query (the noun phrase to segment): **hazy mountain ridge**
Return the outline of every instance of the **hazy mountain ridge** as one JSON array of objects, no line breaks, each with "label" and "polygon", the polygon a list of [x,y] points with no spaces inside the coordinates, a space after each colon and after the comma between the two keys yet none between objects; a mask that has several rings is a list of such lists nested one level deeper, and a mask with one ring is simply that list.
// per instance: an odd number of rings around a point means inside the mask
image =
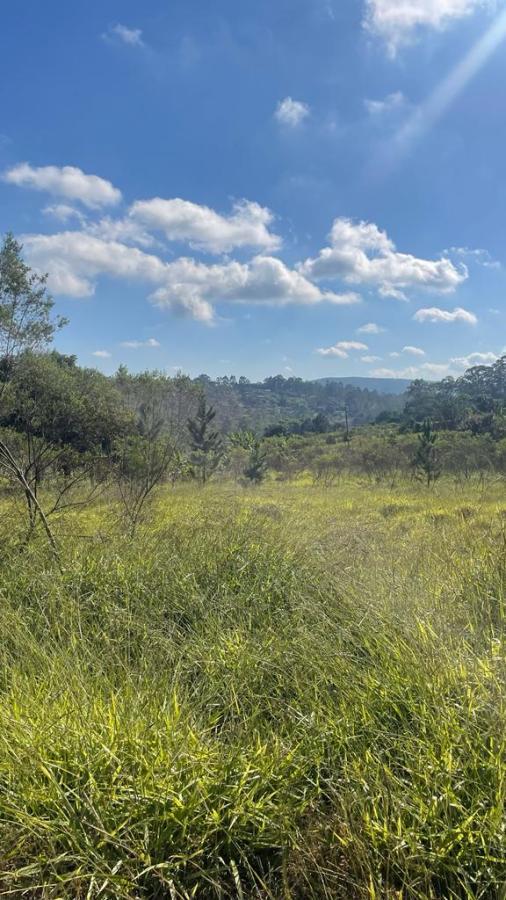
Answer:
[{"label": "hazy mountain ridge", "polygon": [[382,394],[399,395],[405,392],[411,383],[411,379],[397,378],[379,378],[363,376],[331,376],[314,380],[321,383],[341,383],[366,390],[375,391]]}]

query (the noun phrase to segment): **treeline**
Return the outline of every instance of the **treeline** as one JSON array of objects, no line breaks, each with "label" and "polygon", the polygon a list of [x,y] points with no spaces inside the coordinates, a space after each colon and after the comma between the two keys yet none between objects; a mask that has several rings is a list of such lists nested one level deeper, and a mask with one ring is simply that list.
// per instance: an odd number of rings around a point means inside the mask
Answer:
[{"label": "treeline", "polygon": [[250,382],[246,377],[224,376],[214,380],[206,375],[200,375],[194,382],[203,388],[210,404],[216,409],[218,426],[226,433],[244,429],[253,429],[258,435],[271,428],[281,429],[288,433],[311,431],[310,423],[317,417],[326,422],[324,430],[329,430],[329,426],[343,423],[348,416],[349,423],[356,426],[372,422],[382,413],[393,416],[401,414],[404,402],[403,396],[386,394],[338,382],[305,381],[298,377],[271,376],[260,382]]},{"label": "treeline", "polygon": [[436,429],[452,431],[468,431],[475,435],[489,434],[498,439],[506,436],[506,355],[498,359],[493,365],[471,367],[459,378],[448,377],[439,382],[413,381],[405,396],[405,405],[399,420],[405,430],[415,430],[425,419],[430,419]]}]

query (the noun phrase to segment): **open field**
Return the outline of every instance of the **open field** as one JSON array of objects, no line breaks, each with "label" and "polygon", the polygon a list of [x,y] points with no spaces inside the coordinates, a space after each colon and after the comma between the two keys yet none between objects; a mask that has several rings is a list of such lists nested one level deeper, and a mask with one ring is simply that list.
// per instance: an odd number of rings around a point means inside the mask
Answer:
[{"label": "open field", "polygon": [[506,874],[505,788],[506,784],[506,486],[500,480],[483,490],[440,481],[434,491],[407,484],[394,489],[344,483],[327,489],[306,484],[269,484],[247,491],[228,484],[166,488],[136,538],[126,538],[115,525],[115,509],[108,503],[65,515],[55,526],[62,550],[61,572],[41,539],[20,553],[14,511],[2,500],[0,566],[0,895],[36,898],[371,898],[505,898]]}]

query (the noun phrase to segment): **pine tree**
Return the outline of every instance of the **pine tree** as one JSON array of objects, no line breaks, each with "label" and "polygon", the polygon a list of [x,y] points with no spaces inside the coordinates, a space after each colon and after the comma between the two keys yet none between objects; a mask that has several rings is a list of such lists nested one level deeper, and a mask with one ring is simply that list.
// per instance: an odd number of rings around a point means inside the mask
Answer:
[{"label": "pine tree", "polygon": [[213,429],[212,424],[217,413],[212,406],[207,406],[205,396],[202,396],[199,402],[197,413],[194,419],[189,419],[187,425],[191,440],[192,462],[200,471],[200,476],[203,486],[217,467],[223,456],[223,443],[219,431]]},{"label": "pine tree", "polygon": [[418,447],[413,462],[418,477],[426,481],[428,487],[438,479],[441,473],[441,466],[438,459],[438,454],[436,446],[437,438],[437,433],[433,430],[431,420],[427,418],[423,421],[422,429],[418,436]]},{"label": "pine tree", "polygon": [[245,477],[253,483],[257,485],[261,483],[264,479],[267,471],[266,452],[262,447],[259,441],[256,441],[251,450],[248,464],[244,471]]}]

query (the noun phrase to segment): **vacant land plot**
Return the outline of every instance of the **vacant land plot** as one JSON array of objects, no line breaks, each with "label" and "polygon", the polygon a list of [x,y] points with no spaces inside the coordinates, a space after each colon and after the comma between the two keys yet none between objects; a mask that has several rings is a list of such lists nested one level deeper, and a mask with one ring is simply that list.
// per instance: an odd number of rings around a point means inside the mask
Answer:
[{"label": "vacant land plot", "polygon": [[505,686],[506,488],[456,490],[442,481],[434,492],[410,485],[393,491],[350,484],[325,489],[304,485],[267,485],[249,492],[226,485],[167,489],[134,539],[120,534],[112,503],[68,514],[56,524],[62,559],[60,568],[42,541],[19,553],[13,510],[3,500],[0,560],[0,895],[48,898],[103,897],[134,898],[503,898],[506,875],[505,789],[506,703]]}]

